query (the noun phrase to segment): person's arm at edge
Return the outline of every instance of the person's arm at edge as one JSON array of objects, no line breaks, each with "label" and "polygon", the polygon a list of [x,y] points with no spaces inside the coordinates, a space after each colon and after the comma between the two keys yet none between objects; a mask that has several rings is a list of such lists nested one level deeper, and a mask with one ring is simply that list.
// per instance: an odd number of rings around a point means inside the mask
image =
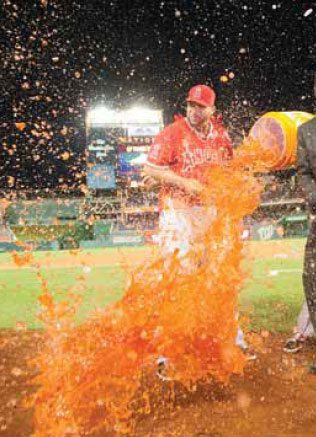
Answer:
[{"label": "person's arm at edge", "polygon": [[298,181],[303,191],[305,197],[309,205],[313,211],[316,211],[316,182],[312,174],[310,162],[306,147],[303,131],[300,127],[298,130],[297,157],[297,163]]}]

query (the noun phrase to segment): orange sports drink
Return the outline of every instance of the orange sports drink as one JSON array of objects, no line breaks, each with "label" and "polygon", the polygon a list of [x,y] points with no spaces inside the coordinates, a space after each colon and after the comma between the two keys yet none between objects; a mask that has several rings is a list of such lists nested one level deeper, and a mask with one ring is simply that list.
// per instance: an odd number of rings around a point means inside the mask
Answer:
[{"label": "orange sports drink", "polygon": [[[243,268],[244,242],[241,237],[243,217],[251,214],[259,205],[263,187],[253,173],[264,171],[272,171],[294,165],[296,154],[296,135],[298,126],[311,118],[311,114],[301,112],[267,113],[255,123],[249,136],[224,166],[215,166],[206,174],[202,202],[207,218],[207,208],[212,207],[216,212],[190,250],[181,259],[177,250],[170,254],[157,253],[129,274],[122,299],[97,312],[79,326],[75,324],[74,317],[80,303],[80,296],[75,292],[63,301],[55,301],[46,280],[42,277],[43,291],[39,298],[42,310],[39,317],[46,329],[46,343],[32,363],[38,372],[34,382],[37,389],[28,400],[28,405],[34,408],[34,437],[78,437],[110,429],[113,436],[135,435],[137,418],[145,414],[154,414],[161,403],[161,382],[156,376],[158,357],[167,357],[171,364],[171,385],[174,389],[170,400],[174,399],[176,384],[188,390],[195,390],[199,383],[211,384],[213,380],[227,383],[232,375],[242,373],[246,362],[245,356],[235,343],[238,326],[236,315],[238,311],[238,295],[244,286],[247,275]],[[184,270],[184,265],[194,266]]]}]

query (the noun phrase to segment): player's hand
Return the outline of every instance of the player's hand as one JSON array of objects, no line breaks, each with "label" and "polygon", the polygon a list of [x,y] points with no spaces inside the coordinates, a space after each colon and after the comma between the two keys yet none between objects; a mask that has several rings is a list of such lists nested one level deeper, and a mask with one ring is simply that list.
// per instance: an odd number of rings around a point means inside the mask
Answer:
[{"label": "player's hand", "polygon": [[184,190],[189,194],[193,196],[200,196],[204,190],[204,186],[201,183],[194,179],[186,179],[184,183]]},{"label": "player's hand", "polygon": [[159,182],[154,178],[148,175],[143,175],[142,180],[142,185],[145,189],[150,190],[154,190],[152,189],[158,188],[159,184]]}]

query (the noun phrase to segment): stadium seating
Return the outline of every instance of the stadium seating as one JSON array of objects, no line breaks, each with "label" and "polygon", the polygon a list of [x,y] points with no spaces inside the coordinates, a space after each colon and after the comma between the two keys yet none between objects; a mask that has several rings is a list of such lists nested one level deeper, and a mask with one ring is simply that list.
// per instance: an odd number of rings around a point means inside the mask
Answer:
[{"label": "stadium seating", "polygon": [[42,225],[55,224],[57,219],[60,223],[71,220],[75,220],[79,217],[80,203],[80,199],[67,199],[65,200],[19,201],[10,205],[7,209],[6,214],[10,223],[13,224],[17,224],[21,223],[31,225]]}]

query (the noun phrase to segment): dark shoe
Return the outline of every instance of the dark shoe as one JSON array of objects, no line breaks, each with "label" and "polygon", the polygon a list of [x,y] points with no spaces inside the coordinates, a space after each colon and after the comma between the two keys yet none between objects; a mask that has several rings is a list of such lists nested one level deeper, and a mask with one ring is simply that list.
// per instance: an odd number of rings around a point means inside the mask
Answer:
[{"label": "dark shoe", "polygon": [[156,372],[157,377],[163,381],[172,381],[172,379],[167,373],[167,365],[168,359],[163,357],[157,359],[157,364],[158,368]]},{"label": "dark shoe", "polygon": [[295,353],[299,352],[302,348],[303,347],[302,343],[299,339],[293,338],[291,338],[287,340],[283,348],[283,351],[287,353]]},{"label": "dark shoe", "polygon": [[240,347],[247,361],[253,361],[257,359],[258,358],[256,353],[249,347],[248,346],[246,347]]}]

